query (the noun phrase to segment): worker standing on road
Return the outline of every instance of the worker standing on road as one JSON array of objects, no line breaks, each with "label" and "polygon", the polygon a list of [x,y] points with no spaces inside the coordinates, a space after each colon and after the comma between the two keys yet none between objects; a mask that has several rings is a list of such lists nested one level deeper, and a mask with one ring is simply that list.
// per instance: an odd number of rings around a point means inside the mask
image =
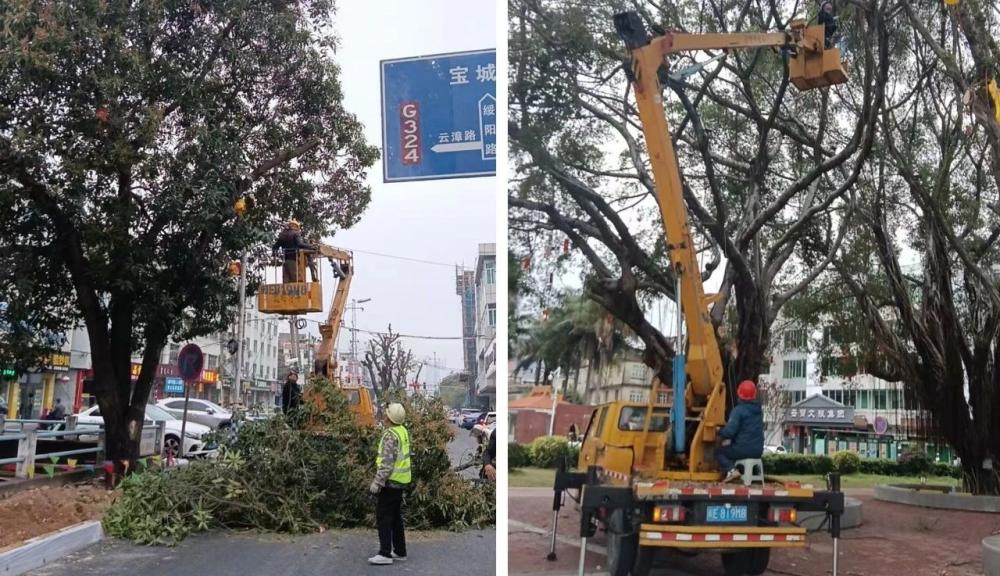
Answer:
[{"label": "worker standing on road", "polygon": [[282,391],[282,410],[285,415],[289,415],[293,411],[298,408],[301,400],[301,393],[297,381],[297,372],[293,370],[288,372]]},{"label": "worker standing on road", "polygon": [[[279,234],[273,246],[274,251],[281,250],[283,258],[283,276],[282,281],[286,283],[293,282],[304,282],[305,278],[298,278],[298,273],[296,257],[299,251],[310,253],[316,252],[316,247],[304,241],[302,237],[300,223],[295,220],[289,220],[285,228]],[[319,282],[314,262],[310,267],[310,271],[313,277],[313,282]]]},{"label": "worker standing on road", "polygon": [[755,384],[749,380],[743,380],[736,390],[740,401],[732,410],[727,424],[719,433],[720,437],[731,442],[727,445],[717,448],[715,453],[721,469],[726,474],[724,482],[729,482],[739,479],[741,474],[734,466],[734,461],[749,458],[759,458],[763,455],[764,441],[764,426],[762,408],[756,400],[757,390]]},{"label": "worker standing on road", "polygon": [[372,565],[390,565],[396,560],[405,560],[407,556],[403,520],[401,509],[404,489],[411,483],[411,449],[408,431],[403,425],[405,418],[405,410],[401,404],[391,403],[386,410],[387,427],[380,440],[376,462],[377,471],[369,491],[377,497],[376,514],[377,528],[379,540],[379,553],[367,560]]}]

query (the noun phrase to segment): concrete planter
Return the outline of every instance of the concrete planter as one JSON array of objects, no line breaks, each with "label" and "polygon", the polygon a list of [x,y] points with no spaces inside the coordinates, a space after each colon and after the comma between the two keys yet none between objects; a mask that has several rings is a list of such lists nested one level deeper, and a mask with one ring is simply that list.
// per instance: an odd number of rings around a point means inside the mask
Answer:
[{"label": "concrete planter", "polygon": [[99,541],[104,537],[100,521],[91,521],[74,525],[50,534],[29,540],[19,547],[0,553],[0,576],[19,576],[76,552]]},{"label": "concrete planter", "polygon": [[985,576],[1000,576],[1000,535],[986,537],[982,540],[983,556],[983,568]]},{"label": "concrete planter", "polygon": [[992,496],[973,496],[966,493],[952,492],[945,492],[946,487],[936,486],[898,485],[882,485],[876,487],[874,491],[875,498],[882,501],[930,508],[995,513],[1000,513],[1000,497]]}]

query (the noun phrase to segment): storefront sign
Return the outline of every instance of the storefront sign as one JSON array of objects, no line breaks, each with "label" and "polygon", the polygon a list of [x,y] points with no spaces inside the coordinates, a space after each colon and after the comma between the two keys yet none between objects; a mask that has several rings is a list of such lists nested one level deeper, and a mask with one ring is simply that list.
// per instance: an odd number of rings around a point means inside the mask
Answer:
[{"label": "storefront sign", "polygon": [[[178,370],[176,365],[163,364],[159,364],[157,368],[156,377],[161,378],[180,377]],[[219,382],[219,375],[217,370],[203,370],[200,382],[212,384]],[[141,370],[141,363],[132,363],[131,369],[132,379],[138,378]]]},{"label": "storefront sign", "polygon": [[853,407],[846,406],[822,395],[814,395],[793,405],[788,409],[786,419],[788,423],[799,423],[807,425],[832,425],[849,426],[853,423],[855,415]]},{"label": "storefront sign", "polygon": [[48,368],[53,371],[68,371],[70,367],[70,362],[71,358],[69,353],[54,353],[49,357]]},{"label": "storefront sign", "polygon": [[792,419],[798,419],[802,418],[811,419],[842,419],[846,418],[847,409],[831,409],[793,408],[789,410],[789,417]]}]

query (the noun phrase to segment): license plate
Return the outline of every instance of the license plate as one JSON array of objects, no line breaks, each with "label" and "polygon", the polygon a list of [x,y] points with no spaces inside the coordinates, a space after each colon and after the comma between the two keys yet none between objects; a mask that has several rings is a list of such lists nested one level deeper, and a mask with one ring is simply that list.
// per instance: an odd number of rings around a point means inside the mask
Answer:
[{"label": "license plate", "polygon": [[747,506],[743,505],[739,506],[733,505],[726,506],[722,505],[711,505],[707,507],[707,522],[714,523],[747,522]]}]

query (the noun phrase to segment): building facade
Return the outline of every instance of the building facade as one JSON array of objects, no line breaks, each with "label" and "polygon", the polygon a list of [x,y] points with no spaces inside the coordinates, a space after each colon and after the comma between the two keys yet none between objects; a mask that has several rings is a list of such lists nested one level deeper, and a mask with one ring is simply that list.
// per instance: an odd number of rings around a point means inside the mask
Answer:
[{"label": "building facade", "polygon": [[466,270],[456,269],[456,293],[461,299],[464,371],[468,374],[469,388],[467,404],[472,405],[476,396],[475,382],[477,373],[476,290],[475,279],[477,273],[473,270]]},{"label": "building facade", "polygon": [[475,294],[476,316],[475,326],[476,342],[476,377],[475,381],[476,393],[486,399],[491,408],[495,406],[496,390],[496,324],[497,320],[496,291],[496,243],[480,244],[475,274]]},{"label": "building facade", "polygon": [[[774,388],[776,395],[771,406],[765,403],[766,445],[784,445],[789,452],[828,453],[841,449],[850,449],[868,457],[896,458],[906,446],[919,444],[929,450],[931,456],[947,462],[951,457],[951,450],[934,439],[929,413],[920,408],[902,382],[888,382],[869,374],[857,372],[839,352],[820,352],[815,348],[841,349],[829,329],[797,326],[791,326],[775,335],[770,365],[760,378],[762,388]],[[849,423],[837,421],[836,416],[842,410],[851,415]],[[833,419],[815,416],[833,412]]]}]

